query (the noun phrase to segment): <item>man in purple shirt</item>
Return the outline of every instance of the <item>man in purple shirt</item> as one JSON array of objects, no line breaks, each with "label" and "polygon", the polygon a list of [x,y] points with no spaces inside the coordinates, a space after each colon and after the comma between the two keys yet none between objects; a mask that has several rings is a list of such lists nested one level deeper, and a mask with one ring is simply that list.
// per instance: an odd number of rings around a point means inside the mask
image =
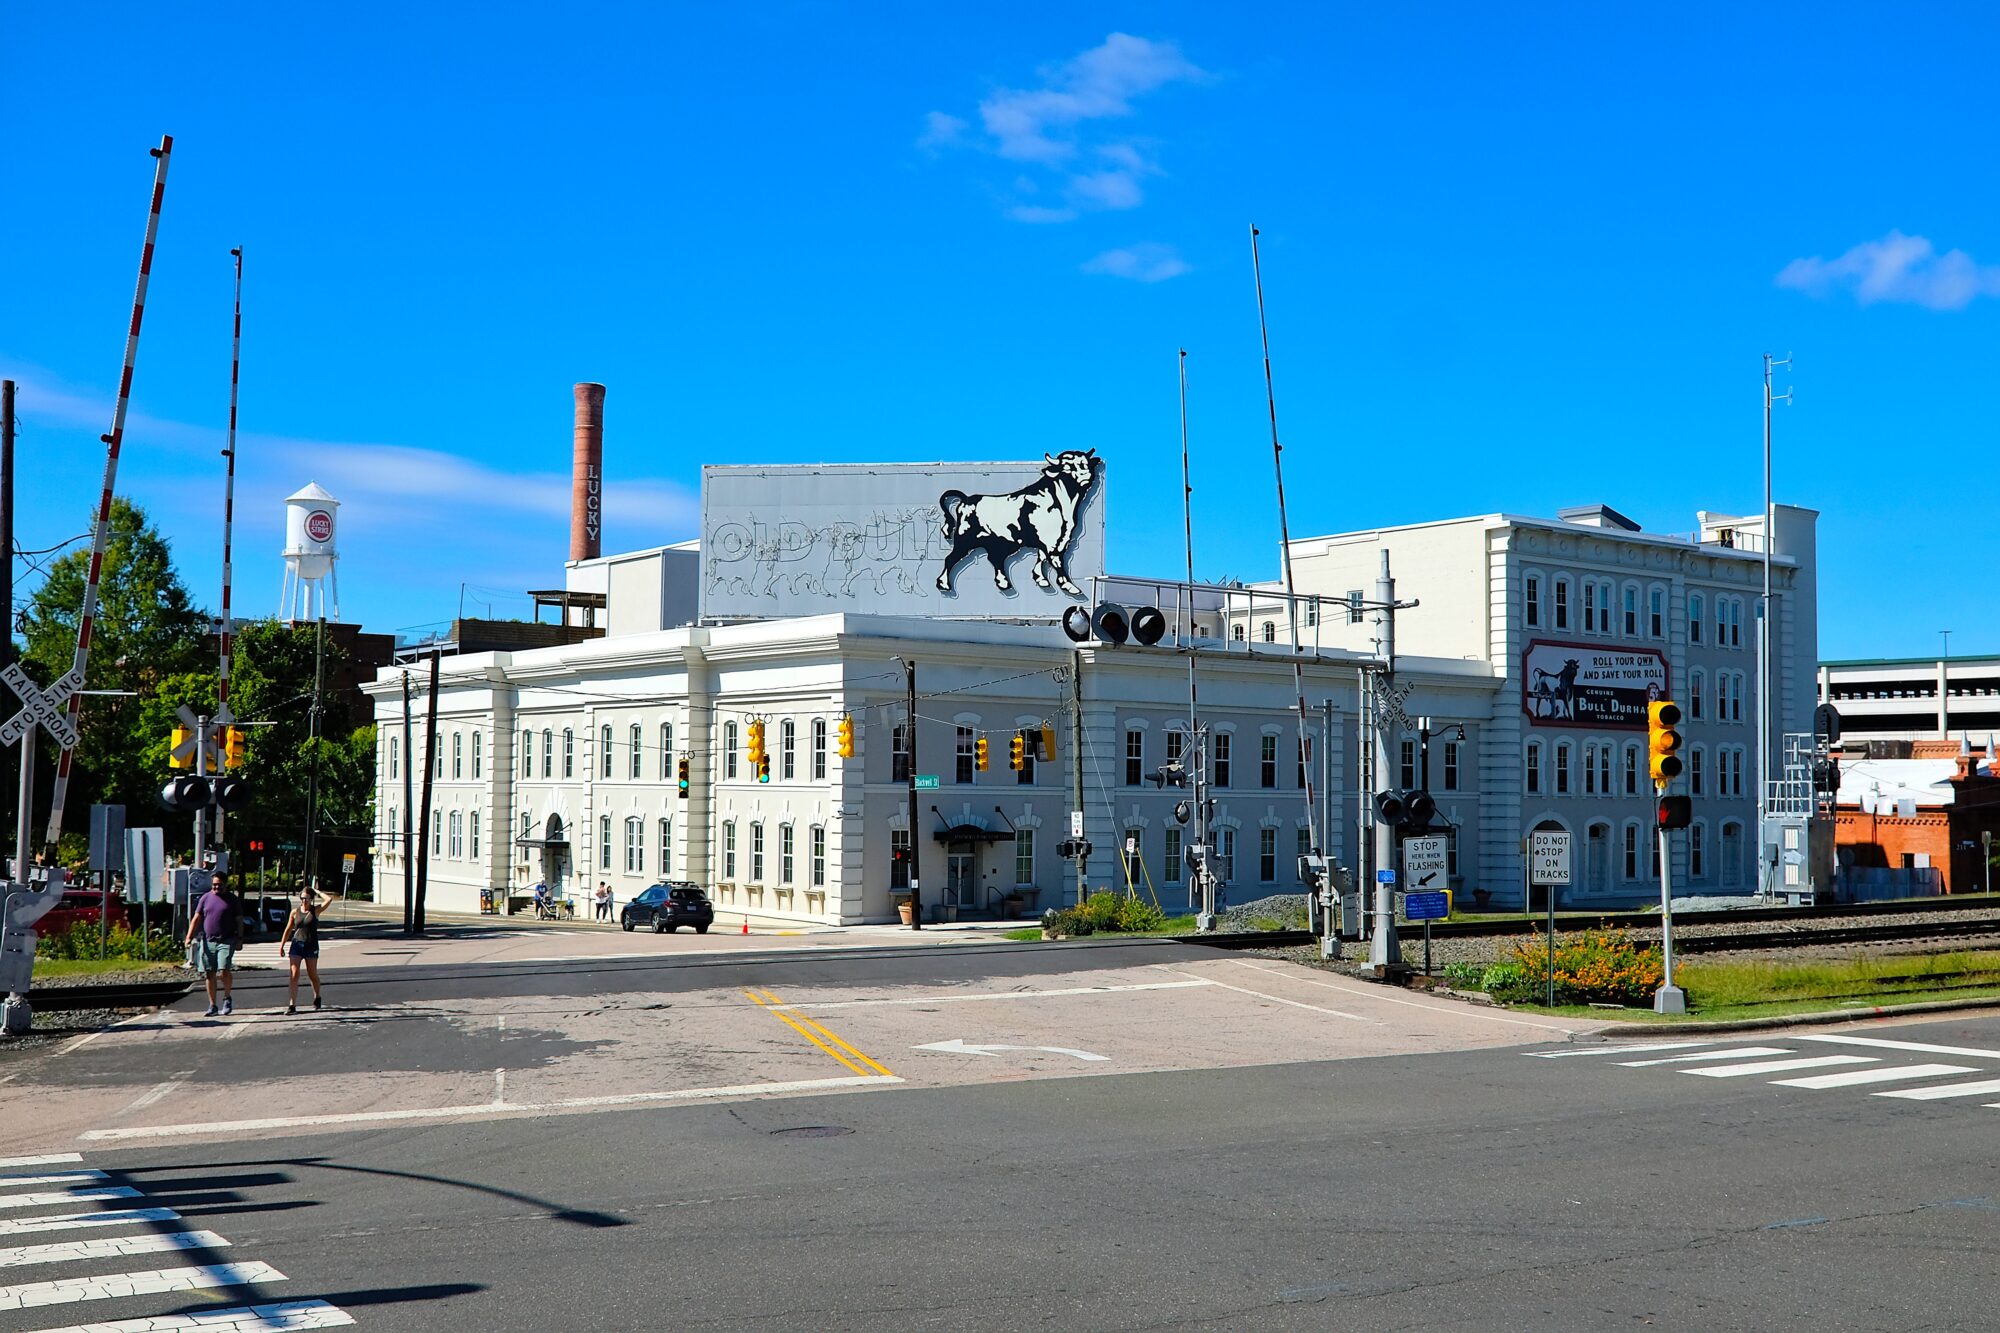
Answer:
[{"label": "man in purple shirt", "polygon": [[[209,1004],[205,1017],[233,1013],[232,983],[234,954],[243,937],[242,905],[230,887],[226,873],[216,873],[209,889],[197,902],[191,914],[187,942],[191,963],[203,973]],[[217,1005],[217,982],[219,974],[221,987],[220,1010]]]}]

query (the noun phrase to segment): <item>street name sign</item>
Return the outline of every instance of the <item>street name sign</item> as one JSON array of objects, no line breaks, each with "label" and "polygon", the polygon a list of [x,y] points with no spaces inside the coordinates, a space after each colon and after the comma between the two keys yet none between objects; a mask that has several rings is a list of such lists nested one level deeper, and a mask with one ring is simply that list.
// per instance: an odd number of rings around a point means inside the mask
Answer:
[{"label": "street name sign", "polygon": [[1571,881],[1571,834],[1566,831],[1536,831],[1531,834],[1530,851],[1530,882],[1537,885],[1567,886]]},{"label": "street name sign", "polygon": [[914,784],[916,790],[935,790],[939,788],[940,782],[938,775],[915,775]]},{"label": "street name sign", "polygon": [[1406,839],[1402,844],[1403,862],[1406,886],[1411,890],[1428,890],[1441,885],[1446,877],[1447,863],[1447,838],[1425,836]]}]

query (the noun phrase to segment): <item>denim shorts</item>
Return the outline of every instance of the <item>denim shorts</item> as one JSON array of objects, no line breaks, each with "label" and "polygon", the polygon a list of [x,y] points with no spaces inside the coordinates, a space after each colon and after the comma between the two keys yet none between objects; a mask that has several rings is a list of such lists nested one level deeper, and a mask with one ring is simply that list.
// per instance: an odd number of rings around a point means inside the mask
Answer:
[{"label": "denim shorts", "polygon": [[234,942],[197,937],[194,943],[191,959],[192,965],[205,974],[234,971],[233,963],[235,950]]},{"label": "denim shorts", "polygon": [[308,944],[295,939],[287,945],[289,957],[293,959],[318,959],[320,951],[320,947],[316,942]]}]

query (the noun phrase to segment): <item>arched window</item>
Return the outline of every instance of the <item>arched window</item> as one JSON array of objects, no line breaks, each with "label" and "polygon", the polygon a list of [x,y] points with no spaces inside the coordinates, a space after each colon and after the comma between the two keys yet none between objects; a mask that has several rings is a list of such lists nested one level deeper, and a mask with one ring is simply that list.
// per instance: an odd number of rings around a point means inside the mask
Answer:
[{"label": "arched window", "polygon": [[448,815],[448,855],[453,859],[461,859],[463,855],[463,817],[461,811],[453,810]]},{"label": "arched window", "polygon": [[603,778],[608,779],[613,776],[613,731],[611,726],[607,724],[600,729],[600,746],[601,752],[600,771]]},{"label": "arched window", "polygon": [[1525,789],[1528,794],[1539,794],[1542,789],[1542,765],[1543,747],[1540,741],[1530,741],[1526,747]]},{"label": "arched window", "polygon": [[1635,744],[1627,744],[1624,749],[1623,763],[1624,771],[1624,793],[1629,796],[1639,794],[1639,779],[1641,767],[1639,747]]},{"label": "arched window", "polygon": [[1553,628],[1560,630],[1569,630],[1570,581],[1563,577],[1558,577],[1553,580],[1552,587],[1553,604],[1552,609]]},{"label": "arched window", "polygon": [[1732,820],[1722,823],[1720,831],[1719,856],[1720,882],[1722,888],[1740,888],[1742,881],[1742,862],[1741,851],[1743,839],[1741,823]]},{"label": "arched window", "polygon": [[629,776],[635,780],[642,778],[642,727],[635,723],[629,727],[629,745],[630,749]]},{"label": "arched window", "polygon": [[1700,645],[1704,640],[1703,618],[1704,614],[1704,599],[1699,593],[1688,596],[1688,639],[1691,644]]},{"label": "arched window", "polygon": [[1639,849],[1640,829],[1638,823],[1628,822],[1623,827],[1623,878],[1628,881],[1638,880],[1639,875]]},{"label": "arched window", "polygon": [[751,883],[762,883],[764,874],[764,824],[760,821],[753,821],[750,826],[749,869],[749,879]]},{"label": "arched window", "polygon": [[1598,611],[1598,586],[1594,581],[1586,580],[1583,584],[1583,626],[1586,631],[1595,630]]},{"label": "arched window", "polygon": [[734,719],[723,723],[724,777],[731,780],[738,776],[738,762],[737,745],[738,727]]},{"label": "arched window", "polygon": [[1690,750],[1687,763],[1690,795],[1698,797],[1705,795],[1705,749],[1697,744]]},{"label": "arched window", "polygon": [[1243,642],[1245,638],[1244,625],[1240,624],[1233,624],[1231,628],[1231,638],[1238,642]]},{"label": "arched window", "polygon": [[1598,747],[1594,742],[1586,742],[1582,748],[1583,768],[1583,790],[1586,795],[1593,795],[1597,793],[1596,773],[1597,769]]},{"label": "arched window", "polygon": [[1541,624],[1541,589],[1542,581],[1539,574],[1529,573],[1523,578],[1523,622],[1525,627],[1530,629],[1539,628]]},{"label": "arched window", "polygon": [[1666,638],[1666,591],[1662,588],[1656,586],[1648,589],[1648,633],[1651,638],[1658,640]]},{"label": "arched window", "polygon": [[737,869],[737,827],[735,821],[731,820],[723,823],[723,875],[725,879],[734,879]]},{"label": "arched window", "polygon": [[1623,613],[1622,632],[1627,637],[1638,637],[1639,631],[1638,588],[1634,585],[1628,584],[1624,587],[1622,609]]},{"label": "arched window", "polygon": [[1598,789],[1601,794],[1608,795],[1613,794],[1612,779],[1612,758],[1614,747],[1611,743],[1607,742],[1600,745],[1598,755]]},{"label": "arched window", "polygon": [[524,728],[520,734],[521,762],[521,777],[526,780],[533,776],[533,732]]},{"label": "arched window", "polygon": [[1706,839],[1707,829],[1704,821],[1695,821],[1691,826],[1689,832],[1689,876],[1691,881],[1699,883],[1705,880],[1707,875],[1706,854]]},{"label": "arched window", "polygon": [[1267,620],[1262,625],[1262,641],[1268,644],[1275,643],[1275,622]]}]

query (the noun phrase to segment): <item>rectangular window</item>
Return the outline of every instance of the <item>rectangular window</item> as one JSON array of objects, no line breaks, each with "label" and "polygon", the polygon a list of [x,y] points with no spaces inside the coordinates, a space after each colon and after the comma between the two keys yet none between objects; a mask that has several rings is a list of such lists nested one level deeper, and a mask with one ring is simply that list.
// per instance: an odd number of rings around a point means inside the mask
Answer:
[{"label": "rectangular window", "polygon": [[1557,579],[1553,585],[1553,613],[1554,629],[1565,630],[1569,627],[1568,604],[1569,583],[1565,580]]},{"label": "rectangular window", "polygon": [[637,818],[628,818],[625,822],[625,860],[624,869],[627,874],[643,874],[643,822]]},{"label": "rectangular window", "polygon": [[726,821],[723,825],[723,874],[725,879],[732,879],[736,876],[737,862],[737,827],[735,821]]},{"label": "rectangular window", "polygon": [[1598,758],[1599,771],[1598,780],[1598,790],[1605,795],[1612,795],[1612,748],[1608,743],[1600,747]]},{"label": "rectangular window", "polygon": [[1226,732],[1216,733],[1213,742],[1214,753],[1213,760],[1213,781],[1215,786],[1227,788],[1231,785],[1231,761],[1232,735]]},{"label": "rectangular window", "polygon": [[611,818],[607,815],[600,816],[598,826],[599,860],[600,869],[609,871],[612,867],[612,850],[611,841],[612,837]]},{"label": "rectangular window", "polygon": [[1457,791],[1459,787],[1460,755],[1460,743],[1456,741],[1446,741],[1443,750],[1443,776],[1442,789],[1446,791]]},{"label": "rectangular window", "polygon": [[396,779],[399,775],[399,739],[391,736],[388,740],[388,775],[391,780]]},{"label": "rectangular window", "polygon": [[1016,833],[1014,880],[1015,885],[1032,885],[1035,881],[1035,853],[1034,830],[1030,828],[1019,828]]},{"label": "rectangular window", "polygon": [[1186,733],[1179,731],[1167,731],[1165,735],[1165,762],[1170,765],[1181,764],[1185,750]]},{"label": "rectangular window", "polygon": [[634,724],[629,727],[629,745],[630,751],[628,771],[631,779],[636,781],[643,777],[643,752],[642,729],[640,725]]},{"label": "rectangular window", "polygon": [[1703,599],[1697,595],[1689,598],[1688,621],[1689,643],[1700,645],[1703,641],[1703,618],[1704,612]]},{"label": "rectangular window", "polygon": [[1586,581],[1583,585],[1583,623],[1586,630],[1594,629],[1597,612],[1596,605],[1597,584]]},{"label": "rectangular window", "polygon": [[1690,752],[1687,764],[1691,796],[1704,796],[1704,751],[1697,747]]},{"label": "rectangular window", "polygon": [[1570,790],[1570,746],[1566,743],[1559,743],[1555,749],[1555,794],[1568,794]]},{"label": "rectangular window", "polygon": [[1689,867],[1691,879],[1700,880],[1705,877],[1705,827],[1698,823],[1691,826],[1689,832]]},{"label": "rectangular window", "polygon": [[437,745],[434,736],[426,741],[427,752],[432,753],[432,765],[433,775],[436,780],[443,780],[445,776],[445,755],[443,749]]},{"label": "rectangular window", "polygon": [[1305,608],[1305,623],[1307,627],[1316,627],[1319,623],[1319,600],[1315,598],[1308,601]]},{"label": "rectangular window", "polygon": [[1624,878],[1628,880],[1638,879],[1638,826],[1627,824],[1624,830]]},{"label": "rectangular window", "polygon": [[1624,782],[1626,795],[1637,795],[1639,790],[1639,753],[1636,747],[1627,746],[1624,753]]},{"label": "rectangular window", "polygon": [[1585,795],[1594,795],[1597,791],[1596,777],[1597,759],[1597,746],[1586,743],[1582,749],[1583,787]]},{"label": "rectangular window", "polygon": [[1715,606],[1716,620],[1716,639],[1718,648],[1727,646],[1728,622],[1728,603],[1726,598],[1718,596]]},{"label": "rectangular window", "polygon": [[1637,637],[1638,631],[1637,590],[1627,587],[1624,592],[1623,604],[1624,616],[1624,634],[1629,637]]},{"label": "rectangular window", "polygon": [[476,780],[482,778],[483,772],[483,733],[475,731],[471,736],[471,777]]},{"label": "rectangular window", "polygon": [[609,724],[601,727],[600,736],[601,760],[600,769],[602,778],[609,779],[613,776],[613,732]]},{"label": "rectangular window", "polygon": [[1703,679],[1699,672],[1690,676],[1689,696],[1690,700],[1689,716],[1691,720],[1700,721],[1704,715],[1702,698],[1703,690]]},{"label": "rectangular window", "polygon": [[1742,602],[1738,600],[1731,603],[1730,647],[1735,648],[1741,647],[1742,611]]},{"label": "rectangular window", "polygon": [[810,882],[813,887],[823,887],[826,883],[826,837],[824,825],[813,825],[810,830]]},{"label": "rectangular window", "polygon": [[521,764],[521,777],[526,780],[533,777],[533,735],[531,731],[524,729],[520,734]]},{"label": "rectangular window", "polygon": [[664,880],[673,874],[673,834],[672,821],[668,819],[660,819],[657,824],[659,873]]},{"label": "rectangular window", "polygon": [[815,719],[812,724],[811,743],[811,778],[816,781],[824,780],[827,776],[827,725],[825,719]]},{"label": "rectangular window", "polygon": [[674,757],[674,731],[672,723],[662,723],[659,728],[659,748],[660,754],[659,777],[663,780],[673,779],[676,772]]},{"label": "rectangular window", "polygon": [[442,856],[444,852],[443,829],[443,811],[432,811],[432,856]]},{"label": "rectangular window", "polygon": [[1654,589],[1649,592],[1649,633],[1652,638],[1662,640],[1665,636],[1664,592],[1659,589]]},{"label": "rectangular window", "polygon": [[908,889],[910,878],[910,838],[907,830],[891,830],[890,837],[891,863],[891,889]]},{"label": "rectangular window", "polygon": [[1399,744],[1399,772],[1401,788],[1406,791],[1416,788],[1419,783],[1417,742],[1413,739],[1403,739]]},{"label": "rectangular window", "polygon": [[451,811],[448,820],[448,855],[454,859],[462,859],[463,847],[463,824],[461,812]]},{"label": "rectangular window", "polygon": [[1266,827],[1259,830],[1259,880],[1263,883],[1276,882],[1276,829]]},{"label": "rectangular window", "polygon": [[[542,733],[542,778],[546,780],[553,776],[554,749],[551,730],[545,728]],[[565,755],[564,777],[570,776],[567,754]],[[566,730],[565,737],[570,734]]]},{"label": "rectangular window", "polygon": [[1540,580],[1535,577],[1528,577],[1524,583],[1524,623],[1529,628],[1538,628],[1541,622],[1540,607]]},{"label": "rectangular window", "polygon": [[1180,829],[1170,827],[1165,830],[1164,847],[1163,882],[1170,884],[1179,884],[1182,880],[1182,834]]},{"label": "rectangular window", "polygon": [[738,751],[737,747],[738,727],[736,721],[732,720],[723,724],[724,776],[728,779],[735,779],[738,775]]},{"label": "rectangular window", "polygon": [[1125,784],[1129,786],[1139,786],[1143,780],[1145,731],[1135,728],[1128,728],[1125,735]]},{"label": "rectangular window", "polygon": [[1350,590],[1347,596],[1348,613],[1347,618],[1349,624],[1362,624],[1364,617],[1364,594],[1362,590]]},{"label": "rectangular window", "polygon": [[780,780],[786,781],[796,780],[796,730],[794,721],[788,719],[782,722],[780,729]]},{"label": "rectangular window", "polygon": [[468,832],[469,850],[471,858],[475,860],[479,859],[481,854],[481,816],[479,811],[475,810],[468,813]]},{"label": "rectangular window", "polygon": [[386,813],[386,831],[387,839],[393,842],[397,839],[399,827],[399,813],[396,807],[389,807]]},{"label": "rectangular window", "polygon": [[1235,830],[1224,827],[1217,832],[1215,846],[1219,864],[1214,867],[1212,873],[1219,879],[1225,883],[1233,879],[1233,862],[1235,846]]},{"label": "rectangular window", "polygon": [[[562,776],[566,779],[574,776],[574,731],[565,727],[563,734],[563,747]],[[543,765],[543,778],[551,777],[550,771],[552,759],[551,733],[545,729],[543,733],[544,760]]]},{"label": "rectangular window", "polygon": [[1599,630],[1607,634],[1612,632],[1612,621],[1615,592],[1612,583],[1606,582],[1601,585],[1601,594],[1599,611],[1600,621]]},{"label": "rectangular window", "polygon": [[1277,787],[1277,736],[1266,734],[1260,737],[1259,771],[1261,788],[1271,789]]},{"label": "rectangular window", "polygon": [[749,860],[749,879],[751,883],[761,883],[764,875],[764,826],[762,821],[753,821],[750,827]]},{"label": "rectangular window", "polygon": [[788,822],[780,825],[780,883],[788,885],[794,882],[794,826]]},{"label": "rectangular window", "polygon": [[910,734],[908,721],[894,726],[892,736],[892,782],[906,783],[911,775]]},{"label": "rectangular window", "polygon": [[1525,790],[1531,794],[1538,794],[1541,789],[1541,747],[1537,743],[1526,748]]},{"label": "rectangular window", "polygon": [[1039,751],[1039,732],[1032,728],[1023,728],[1017,733],[1022,741],[1022,766],[1017,772],[1017,785],[1032,785],[1036,779],[1036,767]]},{"label": "rectangular window", "polygon": [[1312,752],[1310,738],[1299,743],[1296,749],[1297,762],[1296,767],[1295,786],[1302,791],[1307,785],[1307,766],[1311,759]]},{"label": "rectangular window", "polygon": [[975,736],[972,728],[958,725],[955,729],[955,767],[954,782],[961,784],[969,784],[975,780]]}]

